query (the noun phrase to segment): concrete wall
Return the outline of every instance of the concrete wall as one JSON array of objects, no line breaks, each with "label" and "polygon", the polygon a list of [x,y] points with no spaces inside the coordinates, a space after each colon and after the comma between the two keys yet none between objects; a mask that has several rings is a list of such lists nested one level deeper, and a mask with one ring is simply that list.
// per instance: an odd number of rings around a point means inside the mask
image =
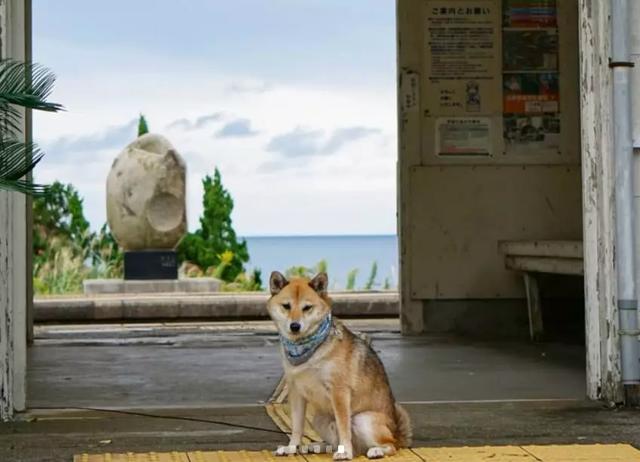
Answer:
[{"label": "concrete wall", "polygon": [[[398,0],[399,160],[398,164],[402,315],[403,330],[407,333],[419,332],[443,325],[442,318],[448,316],[463,316],[467,310],[452,309],[444,313],[435,313],[440,322],[429,324],[435,310],[445,310],[454,305],[434,301],[462,301],[467,308],[477,300],[477,309],[491,316],[492,306],[497,306],[496,315],[504,316],[504,304],[485,303],[491,299],[522,300],[525,292],[520,278],[504,268],[503,258],[498,252],[498,241],[521,239],[581,239],[582,221],[578,86],[577,17],[577,0],[559,0],[559,69],[561,142],[555,149],[525,148],[514,149],[503,141],[502,76],[500,69],[488,96],[500,101],[469,115],[487,120],[491,128],[491,154],[483,156],[442,156],[437,153],[436,126],[439,115],[433,112],[434,100],[439,97],[429,76],[427,17],[431,8],[441,5],[469,5],[458,0],[417,2],[409,0]],[[502,55],[502,34],[496,33],[496,53]],[[499,9],[501,1],[483,0],[481,5]],[[515,311],[526,308],[522,302],[510,304]],[[514,319],[522,319],[521,313],[514,313]]]}]

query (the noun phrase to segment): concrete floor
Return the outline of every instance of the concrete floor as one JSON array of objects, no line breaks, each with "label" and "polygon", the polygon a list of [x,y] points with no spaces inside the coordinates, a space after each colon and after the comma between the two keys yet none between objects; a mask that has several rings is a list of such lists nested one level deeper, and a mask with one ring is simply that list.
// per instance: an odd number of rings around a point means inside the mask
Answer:
[{"label": "concrete floor", "polygon": [[[269,396],[281,374],[276,339],[268,323],[208,325],[67,326],[39,328],[29,358],[29,412],[22,416],[23,422],[0,425],[0,461],[50,461],[69,460],[77,453],[226,449],[263,449],[287,442],[259,404]],[[398,400],[406,402],[415,428],[415,446],[553,443],[627,442],[640,447],[640,412],[631,410],[611,410],[584,400],[584,365],[582,348],[576,345],[513,343],[479,343],[457,339],[428,337],[401,338],[396,324],[385,321],[357,322],[357,328],[369,332],[386,366]],[[71,407],[112,408],[110,412],[67,409]],[[248,425],[256,429],[232,427],[221,423]],[[144,415],[123,414],[135,408]]]},{"label": "concrete floor", "polygon": [[[183,324],[178,326],[147,325],[111,326],[107,328],[65,327],[39,328],[35,345],[29,351],[28,406],[32,408],[77,406],[123,408],[191,407],[260,404],[270,396],[281,376],[282,369],[278,349],[278,340],[269,323],[255,323],[250,330],[229,323],[224,326]],[[386,366],[397,399],[404,402],[540,399],[581,399],[585,396],[583,347],[577,345],[475,342],[443,337],[401,337],[394,321],[353,322],[356,328],[369,332],[373,339],[374,345]]]}]

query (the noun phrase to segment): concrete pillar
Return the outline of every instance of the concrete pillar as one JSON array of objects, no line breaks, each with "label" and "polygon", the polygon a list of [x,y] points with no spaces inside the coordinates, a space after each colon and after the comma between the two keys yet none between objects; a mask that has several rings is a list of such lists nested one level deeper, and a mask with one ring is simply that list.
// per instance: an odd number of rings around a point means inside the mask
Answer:
[{"label": "concrete pillar", "polygon": [[420,75],[422,63],[415,50],[421,50],[423,29],[422,18],[422,2],[414,2],[399,0],[397,4],[397,46],[398,122],[398,161],[397,165],[399,254],[400,258],[400,276],[399,280],[400,298],[401,329],[403,334],[417,334],[423,332],[423,301],[414,298],[411,288],[412,253],[410,234],[412,230],[412,224],[409,208],[410,187],[409,178],[413,166],[420,164],[421,134],[420,99]]},{"label": "concrete pillar", "polygon": [[[5,421],[11,419],[16,411],[24,411],[26,403],[26,315],[27,299],[32,295],[27,293],[27,255],[30,250],[27,246],[27,202],[24,195],[0,190],[0,420]],[[25,5],[31,0],[0,0],[0,48],[2,57],[10,57],[25,60]]]}]

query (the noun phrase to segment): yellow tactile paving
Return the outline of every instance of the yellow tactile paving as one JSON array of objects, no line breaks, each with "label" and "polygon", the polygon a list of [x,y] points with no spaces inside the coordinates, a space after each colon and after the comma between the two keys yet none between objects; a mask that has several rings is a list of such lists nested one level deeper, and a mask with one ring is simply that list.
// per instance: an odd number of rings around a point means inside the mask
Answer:
[{"label": "yellow tactile paving", "polygon": [[284,460],[294,462],[304,462],[304,458],[300,456],[289,456],[285,459],[281,458],[277,458],[269,451],[212,451],[208,452],[204,451],[187,452],[190,462],[274,462],[277,460],[281,462]]},{"label": "yellow tactile paving", "polygon": [[534,455],[540,460],[547,462],[589,462],[593,461],[604,462],[640,462],[640,451],[629,445],[623,444],[616,444],[614,445],[565,445],[531,446],[523,446],[523,449]]},{"label": "yellow tactile paving", "polygon": [[[640,462],[640,451],[629,445],[623,444],[597,445],[560,445],[514,446],[452,447],[430,448],[418,448],[400,451],[397,455],[384,459],[390,462]],[[278,459],[269,451],[194,451],[192,452],[101,454],[83,454],[74,456],[74,462],[277,462],[327,462],[332,460],[331,454],[289,456]],[[362,456],[353,460],[360,462],[367,460]]]},{"label": "yellow tactile paving", "polygon": [[186,452],[175,452],[159,453],[152,452],[146,453],[121,453],[89,454],[83,454],[74,456],[74,462],[190,462]]},{"label": "yellow tactile paving", "polygon": [[484,447],[430,448],[418,448],[414,449],[415,453],[428,462],[483,462],[487,461],[498,462],[538,462],[540,461],[530,454],[524,449],[518,446],[488,446]]}]

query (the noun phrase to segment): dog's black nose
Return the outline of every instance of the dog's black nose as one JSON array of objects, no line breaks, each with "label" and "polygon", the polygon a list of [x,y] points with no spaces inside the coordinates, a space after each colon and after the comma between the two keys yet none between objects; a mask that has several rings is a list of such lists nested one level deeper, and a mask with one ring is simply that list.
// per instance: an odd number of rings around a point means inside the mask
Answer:
[{"label": "dog's black nose", "polygon": [[301,324],[297,322],[292,322],[290,325],[290,330],[295,333],[300,331],[301,327]]}]

